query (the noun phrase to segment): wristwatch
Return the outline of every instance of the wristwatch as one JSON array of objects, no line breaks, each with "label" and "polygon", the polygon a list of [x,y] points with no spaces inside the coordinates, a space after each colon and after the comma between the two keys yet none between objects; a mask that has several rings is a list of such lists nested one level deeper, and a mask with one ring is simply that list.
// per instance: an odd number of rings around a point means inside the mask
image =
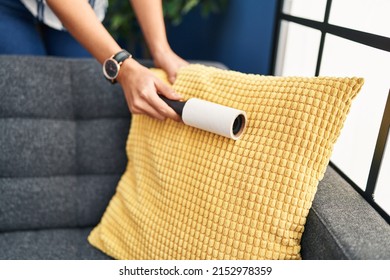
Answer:
[{"label": "wristwatch", "polygon": [[130,53],[123,49],[109,58],[104,61],[103,66],[103,73],[106,79],[110,81],[112,84],[116,83],[116,79],[119,73],[119,72],[122,62],[128,58],[131,58],[132,56]]}]

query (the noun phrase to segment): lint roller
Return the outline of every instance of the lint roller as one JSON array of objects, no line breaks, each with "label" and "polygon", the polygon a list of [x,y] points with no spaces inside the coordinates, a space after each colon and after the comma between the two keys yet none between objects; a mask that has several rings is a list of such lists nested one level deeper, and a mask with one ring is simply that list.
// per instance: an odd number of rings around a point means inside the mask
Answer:
[{"label": "lint roller", "polygon": [[171,100],[161,95],[159,97],[163,100],[181,117],[184,124],[213,133],[236,140],[240,138],[244,131],[247,121],[246,114],[244,111],[196,98],[191,98],[186,101],[181,101]]}]

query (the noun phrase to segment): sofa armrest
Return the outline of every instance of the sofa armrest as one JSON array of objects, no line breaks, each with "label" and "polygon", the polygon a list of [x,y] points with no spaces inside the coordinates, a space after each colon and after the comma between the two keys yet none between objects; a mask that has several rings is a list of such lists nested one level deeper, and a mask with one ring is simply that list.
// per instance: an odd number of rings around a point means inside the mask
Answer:
[{"label": "sofa armrest", "polygon": [[309,214],[302,239],[302,259],[390,259],[390,227],[386,221],[336,172],[333,168],[329,166],[325,174],[324,179],[320,182],[316,196]]}]

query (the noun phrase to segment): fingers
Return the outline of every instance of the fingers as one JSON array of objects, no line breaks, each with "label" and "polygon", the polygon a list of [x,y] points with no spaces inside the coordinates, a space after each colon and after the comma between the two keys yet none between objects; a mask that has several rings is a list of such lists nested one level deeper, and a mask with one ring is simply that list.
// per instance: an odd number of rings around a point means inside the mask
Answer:
[{"label": "fingers", "polygon": [[168,79],[170,83],[174,83],[176,79],[176,74],[180,68],[181,68],[189,64],[188,62],[179,56],[169,48],[170,49],[158,49],[157,52],[153,53],[153,55],[154,61],[156,66],[165,70],[168,75]]},{"label": "fingers", "polygon": [[176,63],[173,65],[171,64],[167,67],[163,68],[166,72],[167,73],[169,82],[172,84],[175,82],[177,75],[178,70],[183,67],[189,64],[189,63],[183,60],[179,61],[181,62]]},{"label": "fingers", "polygon": [[181,119],[172,108],[167,105],[157,94],[154,94],[150,96],[150,104],[153,104],[154,108],[163,116],[167,118],[169,118],[176,121],[180,121]]},{"label": "fingers", "polygon": [[[158,110],[160,112],[167,117],[176,121],[180,121],[181,119],[174,110],[165,103],[157,94],[153,94],[151,97],[151,102],[153,102]],[[163,82],[159,79],[156,78],[155,83],[156,89],[159,94],[161,94],[169,99],[175,100],[179,100],[183,98],[181,96],[175,92],[172,88]]]},{"label": "fingers", "polygon": [[134,114],[145,114],[153,118],[163,121],[166,119],[166,116],[157,110],[147,102],[139,99],[132,102],[129,108],[133,115]]},{"label": "fingers", "polygon": [[171,108],[159,97],[157,93],[160,93],[170,99],[175,100],[181,99],[182,97],[176,93],[172,88],[159,79],[148,69],[138,64],[124,63],[121,68],[121,75],[118,79],[124,91],[130,111],[134,114],[145,114],[153,118],[160,120],[165,120],[167,117],[176,121],[181,121],[181,119],[172,108]]},{"label": "fingers", "polygon": [[172,108],[171,108],[158,96],[157,92],[160,92],[164,95],[171,99],[175,100],[180,99],[181,96],[177,95],[170,87],[164,84],[160,79],[154,78],[152,83],[142,89],[138,91],[138,94],[134,94],[132,99],[130,103],[130,111],[134,114],[146,114],[156,119],[161,120],[165,120],[167,117],[176,121],[181,121],[181,119]]},{"label": "fingers", "polygon": [[179,100],[183,98],[183,97],[174,91],[175,90],[163,82],[159,79],[156,78],[155,82],[156,88],[159,93],[163,95],[169,99],[175,100]]},{"label": "fingers", "polygon": [[173,84],[175,82],[176,78],[176,74],[174,73],[168,73],[168,78],[169,82]]}]

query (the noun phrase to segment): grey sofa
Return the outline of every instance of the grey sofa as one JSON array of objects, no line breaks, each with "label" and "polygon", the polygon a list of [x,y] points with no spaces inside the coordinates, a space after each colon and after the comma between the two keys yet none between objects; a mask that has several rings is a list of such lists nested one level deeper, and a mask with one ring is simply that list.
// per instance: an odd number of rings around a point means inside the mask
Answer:
[{"label": "grey sofa", "polygon": [[[126,166],[125,144],[129,129],[131,117],[119,85],[111,85],[102,78],[100,65],[94,60],[75,60],[56,58],[34,57],[0,56],[0,259],[111,259],[88,244],[87,237],[92,228],[97,224],[114,192],[118,181]],[[304,259],[390,259],[390,226],[329,166],[325,176],[321,182],[308,219],[302,242],[302,255]]]}]

